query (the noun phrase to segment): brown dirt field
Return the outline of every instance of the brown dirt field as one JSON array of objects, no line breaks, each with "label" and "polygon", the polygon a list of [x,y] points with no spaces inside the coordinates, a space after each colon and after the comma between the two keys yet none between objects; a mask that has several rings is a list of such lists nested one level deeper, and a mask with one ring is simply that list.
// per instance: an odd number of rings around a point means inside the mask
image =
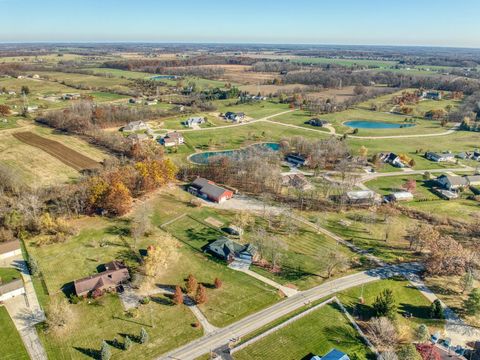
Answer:
[{"label": "brown dirt field", "polygon": [[307,88],[307,85],[297,84],[289,84],[287,85],[244,85],[239,87],[240,90],[248,92],[252,94],[256,94],[259,92],[264,96],[275,93],[279,91],[291,91],[297,89],[303,90]]},{"label": "brown dirt field", "polygon": [[95,168],[99,167],[99,163],[88,157],[56,141],[45,138],[30,132],[19,132],[11,134],[18,140],[40,149],[46,152],[59,160],[66,165],[69,166],[78,171]]},{"label": "brown dirt field", "polygon": [[223,68],[225,72],[220,81],[226,81],[234,83],[243,84],[247,85],[250,84],[261,84],[267,81],[272,81],[275,77],[279,77],[277,73],[269,73],[248,71],[251,69],[251,66],[245,65],[202,65],[197,67],[208,68]]}]

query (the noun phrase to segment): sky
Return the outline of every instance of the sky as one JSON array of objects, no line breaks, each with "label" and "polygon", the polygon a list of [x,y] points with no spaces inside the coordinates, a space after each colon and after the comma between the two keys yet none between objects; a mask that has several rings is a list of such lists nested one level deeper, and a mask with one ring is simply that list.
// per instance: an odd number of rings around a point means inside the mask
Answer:
[{"label": "sky", "polygon": [[346,44],[383,45],[420,45],[466,47],[480,47],[480,0],[275,0],[222,0],[177,0],[170,1],[156,0],[81,0],[77,1],[39,0],[0,0],[0,12],[3,16],[0,25],[0,42],[189,42],[214,43]]}]

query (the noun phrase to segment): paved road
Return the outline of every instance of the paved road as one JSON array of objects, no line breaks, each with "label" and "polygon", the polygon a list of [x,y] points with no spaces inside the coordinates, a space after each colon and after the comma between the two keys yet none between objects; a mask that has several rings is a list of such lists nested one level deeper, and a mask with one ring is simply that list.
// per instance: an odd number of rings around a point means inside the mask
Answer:
[{"label": "paved road", "polygon": [[418,269],[417,265],[409,264],[395,266],[389,266],[350,275],[334,280],[328,282],[308,290],[299,293],[245,318],[196,340],[160,357],[159,360],[168,359],[176,359],[189,360],[194,359],[226,344],[233,338],[240,338],[301,307],[344,290],[381,279],[387,278],[397,275],[407,274]]},{"label": "paved road", "polygon": [[371,173],[360,176],[359,182],[366,182],[380,177],[384,177],[412,175],[422,175],[426,172],[433,173],[456,172],[471,171],[475,171],[475,169],[469,166],[463,166],[465,167],[451,168],[434,169],[414,170],[407,170],[399,171],[384,173]]}]

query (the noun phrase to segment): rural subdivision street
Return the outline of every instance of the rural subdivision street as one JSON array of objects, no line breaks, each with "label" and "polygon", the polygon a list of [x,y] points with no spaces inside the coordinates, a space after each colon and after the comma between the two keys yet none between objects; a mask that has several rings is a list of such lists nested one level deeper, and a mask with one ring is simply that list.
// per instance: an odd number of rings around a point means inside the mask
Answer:
[{"label": "rural subdivision street", "polygon": [[233,339],[238,339],[300,308],[344,290],[364,284],[398,275],[405,276],[411,273],[419,271],[419,266],[416,264],[405,264],[399,265],[387,266],[350,275],[331,281],[289,297],[265,309],[244,318],[232,324],[208,334],[158,358],[160,360],[172,359],[179,360],[191,360],[227,344]]}]

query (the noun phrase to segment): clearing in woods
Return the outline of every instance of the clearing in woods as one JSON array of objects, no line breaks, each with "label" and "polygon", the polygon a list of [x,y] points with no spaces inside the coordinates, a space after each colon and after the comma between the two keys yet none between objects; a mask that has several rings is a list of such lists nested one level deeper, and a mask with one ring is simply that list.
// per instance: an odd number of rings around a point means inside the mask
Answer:
[{"label": "clearing in woods", "polygon": [[79,153],[76,151],[56,141],[44,138],[31,132],[19,132],[12,134],[15,138],[27,144],[38,148],[46,152],[77,171],[96,168],[99,166],[99,163],[88,157]]}]

